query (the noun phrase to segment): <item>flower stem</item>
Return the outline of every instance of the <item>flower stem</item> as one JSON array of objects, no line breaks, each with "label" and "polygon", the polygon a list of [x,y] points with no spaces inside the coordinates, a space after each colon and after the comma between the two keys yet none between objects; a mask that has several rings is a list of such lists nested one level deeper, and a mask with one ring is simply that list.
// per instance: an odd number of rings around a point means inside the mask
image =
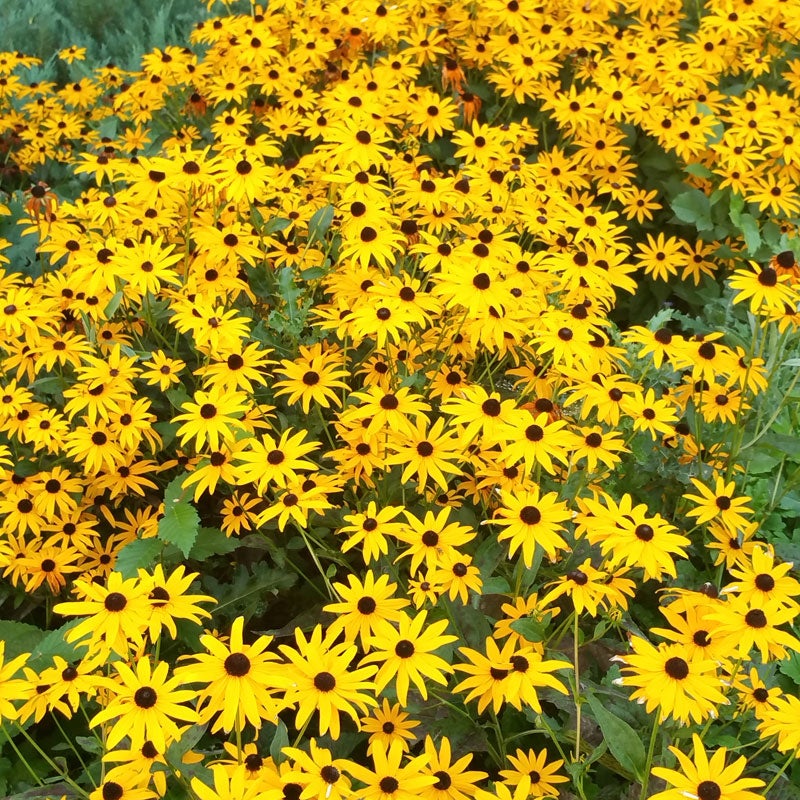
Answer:
[{"label": "flower stem", "polygon": [[[28,742],[37,752],[42,759],[58,774],[60,778],[77,792],[82,798],[89,798],[88,792],[72,780],[47,754],[36,742],[25,729],[18,725],[17,727],[19,731]],[[12,739],[6,734],[10,741]]]},{"label": "flower stem", "polygon": [[792,761],[797,757],[795,750],[792,750],[789,754],[789,756],[781,768],[767,785],[763,791],[765,797],[769,797],[769,793],[770,791],[787,769]]},{"label": "flower stem", "polygon": [[657,736],[660,726],[658,714],[655,714],[644,769],[642,777],[642,787],[640,796],[640,800],[645,800],[648,792],[650,775]]},{"label": "flower stem", "polygon": [[582,714],[582,702],[580,694],[579,641],[579,616],[577,612],[574,614],[573,635],[573,645],[574,679],[575,683],[574,696],[576,711],[576,737],[574,755],[574,762],[580,761],[581,736]]}]

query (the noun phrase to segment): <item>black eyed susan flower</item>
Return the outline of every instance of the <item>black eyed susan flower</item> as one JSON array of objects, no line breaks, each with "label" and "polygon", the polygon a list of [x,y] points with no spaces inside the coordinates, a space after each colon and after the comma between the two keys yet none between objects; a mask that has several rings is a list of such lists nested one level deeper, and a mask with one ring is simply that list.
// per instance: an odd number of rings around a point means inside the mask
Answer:
[{"label": "black eyed susan flower", "polygon": [[750,605],[760,605],[766,602],[774,601],[790,608],[798,608],[797,602],[794,598],[800,595],[800,582],[788,575],[794,565],[790,562],[776,564],[774,551],[770,546],[755,545],[750,556],[750,563],[740,561],[738,565],[729,567],[730,574],[735,579],[734,583],[726,585],[722,591],[726,593],[734,593]]},{"label": "black eyed susan flower", "polygon": [[518,748],[515,754],[506,756],[513,767],[499,772],[507,785],[514,787],[520,787],[524,792],[526,788],[529,795],[535,798],[556,796],[558,792],[558,784],[565,783],[569,780],[557,772],[565,763],[561,759],[550,761],[548,752],[544,750],[537,752],[533,750],[524,751]]},{"label": "black eyed susan flower", "polygon": [[238,417],[248,409],[245,393],[239,392],[227,392],[220,388],[213,388],[208,392],[198,390],[194,396],[194,402],[183,403],[181,407],[184,412],[174,417],[172,422],[183,422],[177,432],[183,445],[192,440],[197,448],[202,448],[206,443],[213,451],[218,451],[222,443],[232,441],[235,437],[235,431],[244,427],[242,422]]},{"label": "black eyed susan flower", "polygon": [[388,543],[385,538],[388,534],[396,536],[401,527],[400,523],[392,521],[403,511],[402,507],[396,506],[387,506],[379,510],[375,502],[371,500],[364,512],[344,516],[344,521],[350,523],[340,528],[337,533],[351,534],[341,547],[342,552],[346,552],[357,545],[361,546],[365,563],[378,559],[380,555],[388,553]]},{"label": "black eyed susan flower", "polygon": [[177,630],[174,620],[189,620],[200,625],[202,617],[211,617],[210,613],[198,604],[203,603],[216,603],[215,599],[211,596],[186,594],[199,573],[186,574],[184,565],[179,565],[166,577],[162,564],[158,564],[154,567],[151,575],[143,569],[138,569],[138,576],[151,604],[149,631],[151,641],[157,641],[162,629],[166,629],[173,639],[177,638]]},{"label": "black eyed susan flower", "polygon": [[717,519],[731,530],[738,530],[747,526],[748,522],[746,517],[752,515],[753,511],[747,504],[752,499],[747,496],[736,496],[736,486],[734,481],[726,481],[722,476],[716,475],[713,490],[697,478],[690,479],[700,494],[698,495],[687,494],[683,496],[697,505],[685,513],[689,516],[695,518],[698,525]]},{"label": "black eyed susan flower", "polygon": [[425,752],[426,760],[424,772],[433,775],[438,781],[431,786],[427,786],[420,791],[420,796],[429,800],[466,800],[476,794],[477,782],[488,776],[480,770],[466,770],[473,758],[471,753],[453,761],[451,743],[447,736],[442,737],[439,748],[434,743],[431,737],[427,736],[425,740]]},{"label": "black eyed susan flower", "polygon": [[765,784],[760,779],[741,777],[747,765],[747,757],[741,756],[732,763],[726,766],[727,748],[721,747],[709,758],[698,734],[693,734],[693,758],[681,752],[678,747],[670,746],[670,750],[678,760],[681,770],[676,770],[659,767],[652,768],[652,774],[666,781],[672,787],[651,796],[651,800],[683,800],[688,797],[693,797],[699,800],[757,800],[762,796],[748,790],[761,788]]},{"label": "black eyed susan flower", "polygon": [[328,634],[323,638],[322,628],[317,624],[308,640],[299,629],[295,632],[296,649],[287,645],[280,645],[280,650],[291,666],[291,687],[287,689],[285,701],[290,705],[297,705],[295,724],[300,728],[307,722],[315,711],[319,711],[319,730],[321,735],[330,732],[332,739],[338,739],[341,731],[340,712],[348,715],[357,725],[361,724],[356,708],[363,714],[369,706],[376,706],[377,702],[372,693],[376,684],[369,680],[377,670],[373,665],[349,669],[357,651],[356,646],[346,641],[334,644],[334,638]]},{"label": "black eyed susan flower", "polygon": [[427,681],[446,685],[445,673],[452,673],[452,667],[441,657],[433,654],[441,647],[457,640],[455,636],[444,633],[448,626],[447,620],[440,620],[426,625],[427,611],[421,611],[412,618],[404,614],[397,630],[387,631],[373,637],[372,644],[375,650],[363,658],[361,663],[380,663],[375,679],[376,689],[381,692],[394,677],[398,699],[402,706],[406,706],[410,685],[412,682],[425,700],[428,696]]},{"label": "black eyed susan flower", "polygon": [[132,645],[142,646],[143,636],[149,625],[150,605],[147,598],[147,588],[136,578],[125,580],[119,572],[111,572],[106,587],[92,581],[75,580],[74,590],[84,596],[83,600],[60,603],[53,610],[66,616],[89,615],[66,634],[67,641],[76,642],[88,639],[90,652],[107,652],[111,650],[124,658],[128,656]]},{"label": "black eyed susan flower", "polygon": [[752,667],[744,681],[739,675],[733,684],[739,695],[739,706],[742,711],[753,710],[757,719],[762,720],[775,708],[775,701],[783,696],[783,691],[778,687],[768,687],[758,674],[758,668]]},{"label": "black eyed susan flower", "polygon": [[733,304],[748,301],[751,314],[764,314],[770,312],[782,312],[785,304],[796,305],[799,299],[796,289],[790,286],[790,276],[786,274],[780,275],[771,266],[761,267],[754,261],[749,262],[751,269],[736,270],[729,280],[729,286],[737,292],[733,299]]},{"label": "black eyed susan flower", "polygon": [[125,663],[119,662],[115,664],[120,682],[109,680],[104,684],[111,694],[110,702],[91,720],[93,726],[116,720],[108,731],[106,741],[109,748],[115,747],[123,738],[128,737],[133,748],[142,747],[146,741],[151,740],[158,751],[164,752],[168,744],[180,738],[180,731],[176,720],[183,722],[196,722],[198,718],[195,710],[183,704],[196,695],[192,690],[178,688],[182,683],[180,677],[168,678],[169,664],[165,662],[157,662],[153,668],[149,658],[141,658],[136,664],[135,671]]},{"label": "black eyed susan flower", "polygon": [[735,644],[736,652],[743,658],[747,658],[753,649],[758,649],[764,664],[773,659],[783,659],[787,657],[787,648],[796,651],[800,651],[800,641],[792,634],[781,629],[782,625],[790,624],[797,617],[798,606],[788,607],[781,603],[779,599],[770,599],[763,601],[756,597],[748,602],[743,596],[733,596],[729,601],[719,606],[710,613],[711,618],[717,621],[721,635],[730,635]]},{"label": "black eyed susan flower", "polygon": [[409,601],[393,597],[398,585],[390,582],[388,575],[381,575],[376,578],[372,570],[367,570],[363,582],[353,574],[348,575],[349,586],[339,583],[332,584],[342,601],[326,605],[324,610],[338,615],[327,631],[329,636],[334,636],[343,631],[348,642],[355,642],[359,637],[364,653],[368,652],[373,635],[402,620],[403,616],[401,609],[409,605]]},{"label": "black eyed susan flower", "polygon": [[296,481],[299,477],[298,470],[313,470],[317,468],[315,463],[303,457],[319,448],[319,443],[312,441],[305,441],[306,431],[300,431],[292,436],[292,429],[288,428],[282,432],[278,440],[266,434],[259,438],[252,437],[247,439],[248,447],[237,454],[237,475],[239,483],[255,483],[260,494],[264,494],[270,484],[284,488],[289,481]]},{"label": "black eyed susan flower", "polygon": [[436,568],[431,571],[430,579],[440,590],[441,594],[447,593],[451,601],[458,597],[462,604],[467,605],[470,591],[480,594],[483,584],[478,567],[473,565],[471,556],[452,550],[441,557]]},{"label": "black eyed susan flower", "polygon": [[530,569],[533,562],[536,546],[541,547],[551,560],[555,558],[558,551],[567,547],[566,541],[558,534],[565,529],[561,523],[571,518],[571,513],[565,503],[557,500],[557,495],[554,491],[541,496],[538,486],[534,486],[529,490],[521,490],[504,493],[501,507],[492,521],[504,528],[498,535],[499,541],[510,540],[509,553],[512,557],[521,548],[524,565]]},{"label": "black eyed susan flower", "polygon": [[438,779],[422,770],[426,760],[425,755],[420,755],[408,760],[405,765],[401,766],[404,751],[401,743],[395,740],[385,749],[376,742],[371,754],[375,771],[369,770],[360,765],[352,764],[349,770],[354,777],[366,785],[361,791],[361,796],[366,800],[415,800],[425,788],[434,785]]},{"label": "black eyed susan flower", "polygon": [[342,361],[341,355],[335,351],[322,351],[319,346],[309,347],[301,346],[298,358],[293,361],[284,359],[275,371],[286,379],[274,382],[275,396],[288,395],[287,401],[290,405],[300,400],[304,413],[308,414],[312,402],[317,403],[324,408],[329,408],[332,404],[339,407],[341,403],[337,390],[348,387],[344,380],[349,374]]},{"label": "black eyed susan flower", "polygon": [[212,634],[203,635],[199,640],[209,653],[194,655],[194,662],[178,667],[175,672],[184,684],[203,684],[197,693],[199,719],[205,722],[214,720],[211,730],[233,731],[238,725],[239,731],[248,722],[258,731],[265,720],[273,721],[284,704],[275,696],[291,684],[291,680],[285,675],[276,655],[266,651],[272,640],[270,636],[260,636],[251,644],[243,644],[244,617],[237,617],[232,624],[228,645]]},{"label": "black eyed susan flower", "polygon": [[459,652],[472,663],[455,664],[454,669],[469,675],[453,688],[453,692],[467,692],[465,703],[477,699],[478,712],[482,713],[490,703],[495,714],[499,713],[506,699],[506,681],[512,669],[511,658],[516,650],[516,642],[509,639],[503,645],[502,649],[498,647],[497,642],[490,637],[485,640],[486,654],[466,647],[459,648]]},{"label": "black eyed susan flower", "polygon": [[345,800],[352,795],[351,782],[345,774],[351,763],[343,759],[334,759],[330,751],[317,745],[316,741],[312,738],[309,743],[309,752],[294,747],[284,748],[283,752],[294,761],[293,770],[285,774],[286,779],[304,786],[299,800]]},{"label": "black eyed susan flower", "polygon": [[728,700],[721,691],[722,683],[717,674],[717,664],[712,661],[688,660],[687,650],[681,645],[661,645],[657,648],[641,637],[635,636],[631,640],[632,654],[615,658],[623,663],[623,677],[617,680],[621,685],[635,687],[630,698],[644,704],[648,714],[658,709],[661,721],[671,716],[678,721],[686,724],[690,721],[701,722],[709,717],[716,717],[718,706],[727,704]]},{"label": "black eyed susan flower", "polygon": [[438,514],[428,510],[421,520],[408,511],[404,511],[408,524],[397,528],[396,539],[410,546],[397,558],[411,557],[409,568],[410,574],[415,574],[424,561],[428,569],[434,568],[442,557],[475,538],[476,532],[471,528],[449,519],[453,508],[445,507]]},{"label": "black eyed susan flower", "polygon": [[521,414],[509,422],[505,437],[508,443],[503,448],[506,464],[510,466],[522,460],[526,472],[530,473],[536,465],[540,465],[549,474],[555,474],[556,468],[554,461],[567,465],[569,461],[569,454],[576,444],[576,437],[567,427],[567,422],[562,420],[551,420],[547,412],[533,414]]},{"label": "black eyed susan flower", "polygon": [[441,418],[430,425],[420,416],[413,428],[391,439],[389,445],[394,453],[385,460],[387,465],[399,464],[404,466],[401,481],[408,482],[412,477],[416,478],[419,491],[425,490],[429,477],[443,492],[448,490],[448,479],[445,475],[459,475],[462,471],[453,462],[458,460],[460,452],[457,439],[451,431],[445,431],[445,420]]},{"label": "black eyed susan flower", "polygon": [[394,741],[399,742],[404,752],[409,750],[409,741],[415,740],[415,736],[412,732],[420,723],[414,720],[409,719],[409,714],[403,711],[400,704],[391,705],[385,697],[381,706],[375,709],[372,716],[362,718],[361,723],[362,730],[370,734],[367,751],[369,755],[376,747],[386,752]]}]

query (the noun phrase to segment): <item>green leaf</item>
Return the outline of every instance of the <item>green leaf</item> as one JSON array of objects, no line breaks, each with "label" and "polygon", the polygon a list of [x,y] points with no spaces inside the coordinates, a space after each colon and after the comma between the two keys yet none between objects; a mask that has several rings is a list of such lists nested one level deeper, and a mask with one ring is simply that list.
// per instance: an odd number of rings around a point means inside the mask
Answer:
[{"label": "green leaf", "polygon": [[684,169],[685,172],[696,177],[707,178],[711,177],[713,174],[711,170],[704,165],[697,163],[689,163]]},{"label": "green leaf", "polygon": [[671,203],[671,207],[677,218],[683,222],[694,224],[698,230],[708,230],[714,227],[711,217],[711,212],[709,199],[700,189],[692,189],[678,195]]},{"label": "green leaf", "polygon": [[59,656],[70,662],[75,661],[80,657],[76,649],[81,646],[66,642],[66,634],[83,621],[79,619],[73,619],[56,630],[48,632],[33,649],[28,664],[34,669],[39,671],[48,666],[52,665],[55,656]]},{"label": "green leaf", "polygon": [[122,291],[117,291],[108,303],[104,311],[104,315],[106,319],[111,319],[118,308],[123,298],[124,294]]},{"label": "green leaf", "polygon": [[645,779],[644,773],[646,761],[645,747],[640,737],[630,725],[606,709],[602,702],[590,692],[587,696],[587,701],[597,722],[601,729],[611,752],[622,768],[631,773],[641,782]]},{"label": "green leaf", "polygon": [[179,548],[185,557],[188,557],[198,535],[199,523],[199,515],[193,506],[188,502],[180,502],[165,511],[164,517],[159,521],[158,536],[162,541],[173,544]]},{"label": "green leaf", "polygon": [[166,487],[164,497],[165,513],[167,513],[172,506],[182,501],[189,489],[184,490],[182,485],[189,473],[184,471],[170,482]]},{"label": "green leaf", "polygon": [[0,625],[0,641],[5,642],[5,661],[7,662],[23,653],[31,653],[46,635],[46,632],[33,625],[15,621],[1,620]]},{"label": "green leaf", "polygon": [[139,568],[148,568],[156,562],[164,548],[164,541],[160,538],[137,539],[127,544],[119,551],[115,565],[115,570],[119,572],[127,579],[136,576]]},{"label": "green leaf", "polygon": [[788,677],[794,682],[796,686],[800,687],[800,655],[793,653],[790,657],[778,663],[778,668],[780,672]]},{"label": "green leaf", "polygon": [[261,231],[263,235],[271,235],[282,231],[288,227],[291,223],[291,220],[279,217],[274,217],[265,221]]},{"label": "green leaf", "polygon": [[75,736],[75,742],[84,752],[96,755],[102,755],[104,751],[103,745],[95,737],[87,736]]},{"label": "green leaf", "polygon": [[745,241],[746,246],[750,254],[754,254],[761,245],[761,237],[758,223],[754,217],[747,213],[741,213],[737,225],[741,231]]},{"label": "green leaf", "polygon": [[540,621],[531,617],[526,617],[512,621],[510,624],[511,629],[528,641],[535,642],[541,642],[547,639],[549,631],[549,625],[553,617],[552,612],[547,612]]},{"label": "green leaf", "polygon": [[234,551],[241,543],[238,539],[228,537],[220,530],[216,528],[202,527],[198,531],[196,540],[190,551],[190,557],[198,561],[202,561],[214,555],[229,553]]},{"label": "green leaf", "polygon": [[317,210],[310,219],[308,225],[308,243],[312,244],[317,241],[321,241],[329,229],[333,220],[334,214],[334,206],[329,204]]},{"label": "green leaf", "polygon": [[327,274],[327,270],[322,267],[312,267],[301,271],[300,276],[303,280],[313,280],[321,278]]},{"label": "green leaf", "polygon": [[270,745],[270,754],[276,764],[280,765],[287,758],[283,753],[283,748],[288,747],[290,743],[289,740],[287,727],[283,721],[279,719],[275,734]]}]

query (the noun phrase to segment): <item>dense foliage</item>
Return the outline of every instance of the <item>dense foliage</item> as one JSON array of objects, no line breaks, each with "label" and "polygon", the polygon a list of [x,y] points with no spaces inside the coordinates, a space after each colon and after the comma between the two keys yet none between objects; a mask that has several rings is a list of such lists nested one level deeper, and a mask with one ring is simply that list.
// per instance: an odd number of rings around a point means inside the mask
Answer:
[{"label": "dense foliage", "polygon": [[23,52],[0,52],[0,263],[0,640],[0,720],[4,734],[0,774],[5,793],[103,800],[198,797],[202,800],[525,800],[529,797],[739,800],[800,797],[799,583],[791,565],[800,552],[800,449],[799,430],[800,168],[800,5],[759,0],[585,2],[492,0],[477,3],[282,0],[200,21],[186,43],[151,49],[136,71],[91,63],[81,41],[61,50],[51,70]]}]

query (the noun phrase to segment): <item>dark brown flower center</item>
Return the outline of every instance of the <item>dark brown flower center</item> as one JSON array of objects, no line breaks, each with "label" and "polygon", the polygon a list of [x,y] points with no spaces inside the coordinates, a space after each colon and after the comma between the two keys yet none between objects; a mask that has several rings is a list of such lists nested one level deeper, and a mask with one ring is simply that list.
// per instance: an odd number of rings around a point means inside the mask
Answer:
[{"label": "dark brown flower center", "polygon": [[745,616],[745,622],[749,627],[759,629],[766,627],[768,623],[764,611],[760,609],[750,609]]},{"label": "dark brown flower center", "polygon": [[719,800],[722,796],[722,791],[720,787],[716,782],[709,780],[705,780],[700,783],[697,788],[697,795],[699,800]]},{"label": "dark brown flower center", "polygon": [[533,506],[525,506],[520,510],[519,517],[522,522],[528,525],[533,525],[538,524],[541,520],[541,513],[537,507]]},{"label": "dark brown flower center", "polygon": [[676,656],[668,659],[665,663],[664,668],[669,677],[673,678],[675,680],[684,680],[689,674],[689,667],[686,661],[682,658]]},{"label": "dark brown flower center", "polygon": [[370,615],[376,610],[377,604],[374,598],[368,596],[364,596],[357,601],[357,608],[360,613],[364,615]]},{"label": "dark brown flower center", "polygon": [[332,674],[326,671],[322,671],[316,675],[313,680],[314,686],[318,691],[326,693],[332,691],[336,686],[336,679]]},{"label": "dark brown flower center", "polygon": [[403,638],[402,640],[398,641],[395,647],[395,654],[400,658],[406,659],[414,655],[415,649],[413,642]]},{"label": "dark brown flower center", "polygon": [[250,659],[243,653],[238,652],[228,655],[224,662],[224,668],[228,675],[235,677],[243,677],[249,673],[251,666]]},{"label": "dark brown flower center", "polygon": [[127,600],[125,596],[118,592],[111,592],[106,597],[104,601],[104,606],[108,612],[120,612],[127,606]]},{"label": "dark brown flower center", "polygon": [[773,577],[767,573],[761,573],[756,576],[754,581],[755,585],[760,591],[769,592],[775,588],[775,581]]},{"label": "dark brown flower center", "polygon": [[138,707],[146,709],[152,708],[157,703],[157,694],[155,690],[150,687],[145,686],[138,688],[134,694],[134,702]]}]

